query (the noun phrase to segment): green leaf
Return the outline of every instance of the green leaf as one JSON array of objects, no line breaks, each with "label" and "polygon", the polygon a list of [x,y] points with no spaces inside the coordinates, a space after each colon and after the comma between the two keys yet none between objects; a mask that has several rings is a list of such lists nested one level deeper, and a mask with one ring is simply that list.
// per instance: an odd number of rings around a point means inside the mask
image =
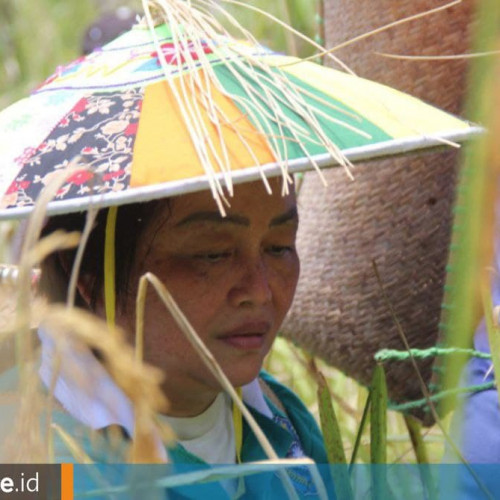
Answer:
[{"label": "green leaf", "polygon": [[421,432],[421,424],[413,417],[409,415],[404,415],[404,419],[410,436],[417,461],[420,464],[419,471],[422,483],[429,499],[432,500],[437,500],[438,496],[436,485],[431,475],[427,451]]},{"label": "green leaf", "polygon": [[385,469],[387,461],[387,389],[385,372],[382,364],[376,364],[374,371],[372,381],[371,391],[372,395],[371,400],[371,452],[372,474],[372,497],[376,499],[384,499],[388,498],[387,482],[385,473]]},{"label": "green leaf", "polygon": [[371,464],[385,464],[387,461],[387,455],[386,451],[387,443],[387,388],[384,367],[378,363],[375,367],[372,382],[371,393],[372,391],[371,412]]},{"label": "green leaf", "polygon": [[330,469],[332,474],[336,496],[339,499],[349,499],[353,498],[353,494],[348,471],[341,433],[337,418],[333,407],[331,395],[326,381],[322,373],[318,371],[316,374],[318,382],[318,398],[320,421],[323,434],[329,463],[334,464]]},{"label": "green leaf", "polygon": [[356,460],[357,456],[359,448],[360,448],[361,440],[362,435],[366,426],[366,423],[368,419],[368,415],[371,403],[371,390],[368,394],[364,408],[354,445],[350,463],[350,471]]}]

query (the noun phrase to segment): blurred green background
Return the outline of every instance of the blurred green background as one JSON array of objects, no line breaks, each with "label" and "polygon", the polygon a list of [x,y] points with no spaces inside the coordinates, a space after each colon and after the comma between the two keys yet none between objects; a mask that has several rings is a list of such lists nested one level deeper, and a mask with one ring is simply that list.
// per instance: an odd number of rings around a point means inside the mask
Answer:
[{"label": "blurred green background", "polygon": [[[80,54],[83,39],[86,28],[103,13],[114,10],[120,6],[127,6],[139,12],[143,10],[140,0],[0,0],[0,109],[25,95],[39,83],[52,74],[57,66],[69,62]],[[306,43],[291,36],[257,12],[234,5],[228,5],[221,1],[220,4],[230,12],[263,43],[277,50],[307,55],[313,51]],[[272,2],[261,0],[253,0],[245,3],[256,8],[264,8],[271,14],[282,20],[287,21],[297,29],[314,37],[315,25],[316,0],[276,0]]]}]

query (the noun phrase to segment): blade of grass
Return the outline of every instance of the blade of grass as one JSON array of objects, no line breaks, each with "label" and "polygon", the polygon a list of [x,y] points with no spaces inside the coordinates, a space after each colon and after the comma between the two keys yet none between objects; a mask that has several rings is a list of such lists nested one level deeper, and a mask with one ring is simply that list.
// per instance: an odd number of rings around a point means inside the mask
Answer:
[{"label": "blade of grass", "polygon": [[318,398],[320,421],[326,448],[329,463],[334,464],[330,469],[333,477],[335,491],[337,498],[345,499],[349,500],[354,498],[347,467],[347,462],[343,446],[343,442],[341,433],[337,418],[333,407],[331,395],[325,378],[321,372],[317,369],[316,374],[318,385]]},{"label": "blade of grass", "polygon": [[93,464],[94,462],[88,455],[84,450],[77,440],[57,424],[53,423],[51,425],[54,430],[61,440],[78,463],[87,464]]},{"label": "blade of grass", "polygon": [[[473,333],[481,317],[481,287],[493,256],[494,224],[494,214],[500,174],[500,163],[498,143],[499,123],[498,57],[471,58],[467,86],[470,90],[467,97],[465,114],[467,118],[488,128],[490,132],[467,146],[460,170],[454,214],[452,241],[447,271],[442,320],[443,336],[447,346],[460,347],[469,347]],[[485,0],[477,3],[472,46],[469,48],[472,54],[499,50],[500,3],[496,0]],[[443,385],[446,390],[457,387],[466,357],[446,357],[443,364]],[[457,397],[451,396],[441,405],[443,414],[455,407]]]},{"label": "blade of grass", "polygon": [[404,415],[404,420],[408,430],[417,461],[419,465],[419,471],[424,488],[430,500],[437,500],[438,496],[436,487],[430,473],[428,456],[427,451],[421,432],[421,424],[413,417],[409,415]]},{"label": "blade of grass", "polygon": [[383,464],[387,463],[387,388],[384,367],[380,364],[376,364],[373,374],[371,389],[372,398],[370,415],[371,417],[371,463],[376,464]]},{"label": "blade of grass", "polygon": [[371,398],[372,396],[371,391],[368,394],[361,419],[352,454],[349,468],[349,472],[351,473],[357,457],[358,452],[361,442],[361,438],[363,433],[366,426],[366,423],[368,419],[371,402]]},{"label": "blade of grass", "polygon": [[459,459],[464,464],[476,483],[487,498],[493,498],[478,476],[465,459],[457,446],[449,434],[440,417],[433,402],[429,391],[420,371],[405,334],[393,308],[381,279],[376,262],[372,261],[374,272],[385,301],[394,321],[398,332],[407,352],[409,353],[410,359],[420,383],[421,389],[427,403],[434,419],[441,431],[446,441]]},{"label": "blade of grass", "polygon": [[426,447],[421,435],[421,424],[413,417],[409,415],[404,415],[404,420],[407,427],[408,431],[410,437],[417,461],[420,464],[424,464],[428,463],[428,459]]},{"label": "blade of grass", "polygon": [[387,463],[387,388],[384,367],[380,364],[376,364],[374,369],[371,388],[372,398],[370,415],[371,419],[370,431],[371,447],[372,481],[372,494],[375,499],[386,499],[388,491],[384,465]]}]

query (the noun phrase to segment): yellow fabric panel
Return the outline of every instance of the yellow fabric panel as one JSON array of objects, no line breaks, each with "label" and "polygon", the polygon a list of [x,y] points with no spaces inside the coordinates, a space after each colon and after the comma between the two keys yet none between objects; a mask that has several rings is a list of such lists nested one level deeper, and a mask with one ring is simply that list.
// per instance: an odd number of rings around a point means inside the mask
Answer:
[{"label": "yellow fabric panel", "polygon": [[[417,135],[431,135],[437,132],[466,129],[470,127],[468,123],[425,103],[421,100],[384,85],[339,71],[306,61],[283,66],[283,71],[297,77],[318,90],[343,103],[361,116],[370,121],[394,138],[400,138]],[[278,66],[300,60],[291,57],[277,56],[264,58],[268,64]]]},{"label": "yellow fabric panel", "polygon": [[[205,173],[175,98],[174,93],[167,82],[162,81],[146,87],[137,134],[134,147],[130,186],[149,185],[205,175]],[[228,119],[221,128],[223,140],[226,146],[231,170],[241,169],[256,166],[254,160],[233,128],[231,124],[235,124],[261,165],[277,161],[264,138],[232,101],[214,88],[211,91],[213,100]],[[219,134],[216,127],[210,120],[204,108],[200,106],[202,110],[202,119],[207,131],[206,141],[211,141],[219,157],[223,157]],[[208,155],[216,172],[220,171],[214,155],[210,151]],[[179,94],[181,90],[179,78],[174,81]]]}]

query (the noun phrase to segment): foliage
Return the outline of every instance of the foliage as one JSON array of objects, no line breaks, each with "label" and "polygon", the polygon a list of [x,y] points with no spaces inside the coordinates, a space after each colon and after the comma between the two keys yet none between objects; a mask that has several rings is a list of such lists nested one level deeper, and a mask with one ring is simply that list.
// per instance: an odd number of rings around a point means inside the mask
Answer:
[{"label": "foliage", "polygon": [[[274,22],[255,10],[251,10],[238,5],[232,5],[229,0],[220,0],[222,7],[233,15],[262,43],[276,50],[284,50],[288,53],[304,57],[313,53],[314,48],[285,30],[278,28]],[[313,39],[315,35],[315,0],[278,0],[274,2],[263,0],[253,0],[245,3],[249,6],[264,11],[280,20],[285,22],[297,30]]]},{"label": "foliage", "polygon": [[[140,0],[82,0],[69,2],[62,0],[0,0],[0,109],[22,97],[51,74],[58,65],[68,62],[79,56],[86,27],[101,14],[121,5],[126,5],[140,12],[142,9]],[[298,53],[307,54],[312,51],[303,41],[295,41],[261,14],[233,5],[227,5],[221,0],[221,4],[240,20],[262,42],[278,50],[291,49],[296,45]],[[290,20],[291,24],[304,33],[314,36],[314,11],[311,0],[282,0],[275,2],[267,2],[263,0],[255,0],[247,3],[268,10],[279,19]]]},{"label": "foliage", "polygon": [[[111,9],[119,3],[115,0],[85,0],[68,2],[63,0],[40,0],[35,2],[28,0],[1,0],[0,5],[0,109],[25,95],[33,88],[53,73],[58,65],[71,61],[79,55],[85,29],[100,13]],[[130,0],[123,0],[120,4],[132,6],[137,3]]]},{"label": "foliage", "polygon": [[[24,95],[53,72],[57,65],[79,56],[83,34],[89,23],[101,13],[120,4],[125,4],[140,10],[140,1],[86,0],[67,2],[63,0],[0,0],[0,109]],[[352,453],[356,440],[358,428],[367,398],[367,389],[323,363],[315,361],[326,379],[346,451]],[[317,376],[308,355],[293,346],[284,339],[279,339],[265,366],[282,381],[295,390],[314,414],[319,415],[316,393]],[[230,5],[221,0],[225,7],[246,25],[259,40],[275,49],[307,55],[314,51],[311,47],[275,26],[256,12],[234,5]],[[314,38],[315,22],[315,3],[311,0],[281,0],[274,2],[254,0],[250,4],[269,11],[279,19],[287,21],[301,31]],[[414,461],[412,444],[402,415],[392,412],[387,413],[387,462],[392,463]],[[443,451],[443,436],[436,428],[427,430],[423,439],[427,446],[428,459],[432,464],[440,461]],[[370,442],[368,428],[362,435],[357,461],[366,463],[370,462]]]}]

